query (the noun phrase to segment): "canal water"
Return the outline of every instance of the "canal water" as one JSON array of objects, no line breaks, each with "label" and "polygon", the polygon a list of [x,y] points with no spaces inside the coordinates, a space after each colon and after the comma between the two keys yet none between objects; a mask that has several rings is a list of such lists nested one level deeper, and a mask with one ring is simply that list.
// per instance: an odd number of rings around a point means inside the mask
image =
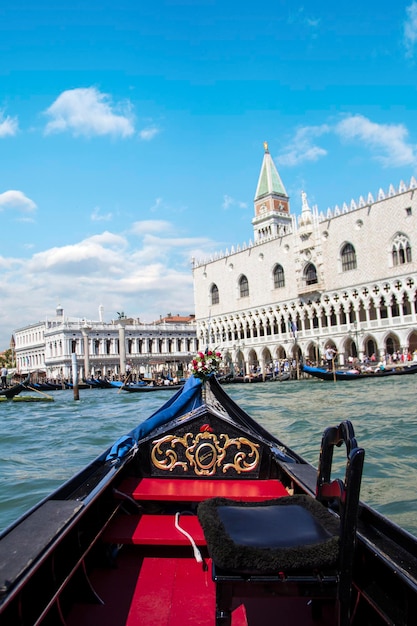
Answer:
[{"label": "canal water", "polygon": [[[416,393],[417,376],[403,376],[373,381],[328,382],[309,380],[230,385],[224,388],[246,411],[272,433],[316,466],[322,432],[327,427],[349,418],[353,423],[359,444],[365,448],[366,455],[361,499],[417,536],[417,426]],[[150,394],[132,394],[114,389],[80,391],[80,401],[74,401],[72,390],[51,392],[55,402],[24,403],[0,402],[0,531],[5,528],[24,512],[103,452],[121,435],[129,431],[145,419],[168,399],[168,392],[154,392]]]}]

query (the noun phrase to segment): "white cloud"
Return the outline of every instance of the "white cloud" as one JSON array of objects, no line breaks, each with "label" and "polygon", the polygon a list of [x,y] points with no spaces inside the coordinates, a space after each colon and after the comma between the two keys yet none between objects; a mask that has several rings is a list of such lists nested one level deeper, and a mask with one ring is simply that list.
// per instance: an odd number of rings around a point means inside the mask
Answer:
[{"label": "white cloud", "polygon": [[16,117],[4,116],[4,112],[0,111],[0,138],[8,136],[13,136],[17,134],[18,128],[18,118]]},{"label": "white cloud", "polygon": [[123,137],[128,137],[134,134],[134,128],[130,103],[114,106],[109,95],[100,92],[94,87],[80,88],[64,91],[45,112],[52,120],[48,123],[45,130],[46,134],[70,131],[76,136],[82,135],[86,136],[109,135]]},{"label": "white cloud", "polygon": [[26,216],[23,216],[16,218],[16,221],[23,223],[35,223],[35,219],[31,217]]},{"label": "white cloud", "polygon": [[355,142],[358,149],[371,151],[373,158],[381,163],[385,167],[398,167],[408,165],[417,165],[417,145],[411,144],[408,140],[408,130],[403,124],[379,124],[374,122],[362,115],[350,115],[335,124],[325,124],[318,126],[308,126],[297,129],[294,137],[276,159],[278,164],[286,166],[297,166],[308,161],[316,161],[328,154],[328,150],[321,146],[317,145],[316,139],[325,135],[336,137],[345,142]]},{"label": "white cloud", "polygon": [[[22,267],[24,262],[22,260],[14,258],[10,258],[2,257],[0,255],[0,270],[3,272],[9,271],[14,269],[18,271],[18,272],[21,271],[21,267]],[[7,274],[5,274],[4,278],[7,278]]]},{"label": "white cloud", "polygon": [[[6,346],[14,329],[20,328],[54,314],[59,301],[64,307],[67,316],[91,319],[98,319],[98,305],[105,301],[106,320],[115,318],[120,310],[150,323],[171,309],[182,313],[192,313],[194,308],[192,283],[191,256],[194,249],[204,247],[206,241],[190,238],[166,238],[149,233],[152,229],[159,234],[161,227],[167,232],[175,230],[169,223],[152,221],[146,224],[148,233],[138,245],[136,238],[131,245],[126,237],[106,231],[71,245],[48,249],[34,254],[27,260],[0,258],[0,268],[2,272],[2,294],[4,310],[0,332],[1,345]],[[20,281],[23,266],[25,273],[25,281]],[[138,228],[140,232],[144,226],[139,224]]]},{"label": "white cloud", "polygon": [[29,212],[33,212],[37,207],[35,203],[22,192],[17,190],[9,190],[0,194],[0,211],[4,209],[17,209],[18,211]]},{"label": "white cloud", "polygon": [[247,203],[237,200],[236,200],[232,197],[226,194],[223,197],[223,199],[222,208],[226,210],[233,207],[237,206],[239,208],[247,208]]},{"label": "white cloud", "polygon": [[154,204],[148,209],[152,213],[158,213],[158,215],[168,214],[170,217],[175,213],[182,213],[187,207],[183,205],[173,205],[167,202],[161,197],[157,197],[154,202]]},{"label": "white cloud", "polygon": [[112,213],[110,212],[106,214],[102,214],[100,209],[99,207],[95,207],[90,217],[92,221],[111,221],[113,217]]},{"label": "white cloud", "polygon": [[34,255],[28,263],[29,271],[37,269],[39,273],[52,271],[61,274],[88,276],[97,272],[106,272],[112,275],[123,273],[123,267],[120,262],[120,257],[125,251],[127,243],[124,238],[106,231],[99,235],[95,235],[76,244],[52,248]]},{"label": "white cloud", "polygon": [[[7,347],[12,331],[54,315],[57,304],[61,303],[67,316],[98,320],[98,306],[104,302],[106,321],[117,318],[117,311],[124,311],[129,316],[138,317],[145,322],[151,322],[170,311],[186,314],[192,313],[194,309],[191,258],[206,256],[219,248],[219,243],[203,237],[176,236],[177,225],[163,220],[146,220],[136,223],[122,235],[108,231],[86,238],[72,245],[58,246],[35,253],[27,259],[0,258],[0,269],[2,273],[2,291],[3,313],[0,335],[0,346]],[[24,269],[25,281],[20,280]]]},{"label": "white cloud", "polygon": [[153,139],[154,137],[160,133],[160,129],[154,126],[155,127],[150,127],[142,129],[139,133],[139,137],[144,141],[149,141]]},{"label": "white cloud", "polygon": [[369,149],[375,153],[374,158],[380,162],[384,167],[396,167],[415,164],[417,163],[417,146],[411,144],[407,142],[408,132],[407,128],[401,124],[378,124],[361,115],[354,115],[346,118],[336,125],[335,131],[338,136],[345,140],[352,141],[359,140],[363,146]]},{"label": "white cloud", "polygon": [[321,19],[313,16],[307,15],[303,6],[296,8],[297,9],[292,8],[288,16],[287,21],[290,25],[296,24],[303,28],[305,32],[309,33],[315,39],[317,36],[317,32],[321,24]]},{"label": "white cloud", "polygon": [[145,235],[153,233],[171,232],[173,227],[171,223],[167,221],[163,220],[145,220],[141,221],[138,221],[133,224],[130,232],[136,235]]},{"label": "white cloud", "polygon": [[188,274],[190,271],[190,264],[193,257],[201,258],[209,255],[219,248],[219,244],[205,237],[163,237],[153,233],[149,232],[143,238],[141,247],[137,249],[132,257],[137,265],[143,265],[154,264],[157,259],[168,268],[183,268]]},{"label": "white cloud", "polygon": [[407,18],[404,23],[404,43],[406,51],[406,56],[409,58],[413,57],[414,53],[415,46],[417,41],[417,2],[413,1],[406,9]]},{"label": "white cloud", "polygon": [[159,197],[157,198],[156,199],[154,205],[151,206],[150,209],[151,212],[155,212],[161,209],[166,208],[167,208],[167,205],[164,203],[163,198]]},{"label": "white cloud", "polygon": [[295,166],[307,161],[316,161],[320,158],[327,155],[327,151],[323,148],[315,144],[314,139],[330,132],[330,127],[325,124],[318,126],[308,126],[302,127],[297,130],[294,138],[283,152],[276,159],[279,164],[289,166]]}]

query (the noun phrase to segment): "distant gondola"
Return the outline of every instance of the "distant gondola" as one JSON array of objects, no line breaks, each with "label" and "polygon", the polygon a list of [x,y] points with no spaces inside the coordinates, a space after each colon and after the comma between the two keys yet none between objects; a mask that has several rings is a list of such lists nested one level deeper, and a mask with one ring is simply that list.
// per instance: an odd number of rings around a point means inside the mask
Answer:
[{"label": "distant gondola", "polygon": [[41,383],[40,382],[32,383],[31,382],[31,387],[39,391],[48,391],[61,390],[66,387],[61,383],[54,383],[46,381]]},{"label": "distant gondola", "polygon": [[111,388],[112,386],[108,380],[104,379],[89,378],[84,381],[89,387],[96,388],[104,389]]},{"label": "distant gondola", "polygon": [[22,391],[26,389],[26,387],[30,382],[30,375],[28,375],[26,379],[23,381],[11,387],[5,389],[1,389],[0,392],[0,396],[3,396],[7,398],[7,399],[11,399],[17,395]]},{"label": "distant gondola", "polygon": [[144,384],[136,383],[130,384],[121,386],[121,389],[132,393],[139,392],[167,391],[172,391],[181,389],[183,387],[183,383],[179,384],[159,385]]},{"label": "distant gondola", "polygon": [[406,365],[391,367],[391,368],[360,371],[355,369],[345,370],[336,369],[333,371],[326,368],[303,365],[301,367],[304,372],[316,378],[331,381],[347,381],[369,379],[376,380],[382,378],[394,376],[417,374],[417,364]]},{"label": "distant gondola", "polygon": [[251,375],[235,375],[231,374],[224,376],[218,377],[218,381],[222,384],[254,383],[267,382],[273,382],[275,381],[282,382],[290,379],[291,375],[290,372],[282,372],[276,375],[268,374],[265,376],[261,374]]}]

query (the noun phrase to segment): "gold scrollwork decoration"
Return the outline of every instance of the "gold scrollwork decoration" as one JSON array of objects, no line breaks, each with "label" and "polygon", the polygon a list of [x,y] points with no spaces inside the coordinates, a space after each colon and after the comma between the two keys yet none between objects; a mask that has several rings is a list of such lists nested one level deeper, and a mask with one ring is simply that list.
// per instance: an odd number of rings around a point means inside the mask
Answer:
[{"label": "gold scrollwork decoration", "polygon": [[[222,469],[223,473],[227,472],[229,468],[233,468],[238,473],[249,472],[255,469],[259,462],[259,444],[255,444],[245,437],[240,437],[231,439],[226,435],[222,435],[225,439],[224,449],[226,450],[231,446],[236,446],[239,451],[234,456],[233,463],[228,463],[224,465]],[[242,447],[246,447],[250,450],[248,451],[243,450]]]},{"label": "gold scrollwork decoration", "polygon": [[216,435],[210,432],[201,432],[196,435],[192,444],[185,452],[186,457],[190,463],[190,467],[194,469],[195,474],[199,476],[211,476],[215,474],[218,467],[220,467],[226,455],[226,450],[221,445]]},{"label": "gold scrollwork decoration", "polygon": [[[174,448],[178,443],[188,448],[188,438],[193,436],[192,433],[188,433],[182,437],[178,437],[174,435],[168,435],[158,440],[153,441],[153,447],[151,453],[151,460],[155,467],[161,470],[166,470],[171,471],[176,467],[182,467],[185,473],[189,470],[186,462],[178,460],[178,455]],[[169,444],[171,447],[166,448],[164,444]]]},{"label": "gold scrollwork decoration", "polygon": [[[197,476],[214,476],[220,467],[223,475],[231,469],[235,470],[238,474],[255,470],[259,463],[259,444],[255,444],[245,437],[230,438],[227,434],[218,435],[205,431],[194,435],[189,432],[180,437],[173,435],[167,435],[160,439],[153,441],[153,447],[151,453],[151,459],[154,466],[160,470],[171,471],[175,468],[182,468],[185,473],[191,468]],[[184,454],[187,461],[180,460],[180,455],[176,448],[181,445],[184,449]],[[229,462],[223,463],[228,454]],[[233,454],[233,447],[237,447],[237,451]]]}]

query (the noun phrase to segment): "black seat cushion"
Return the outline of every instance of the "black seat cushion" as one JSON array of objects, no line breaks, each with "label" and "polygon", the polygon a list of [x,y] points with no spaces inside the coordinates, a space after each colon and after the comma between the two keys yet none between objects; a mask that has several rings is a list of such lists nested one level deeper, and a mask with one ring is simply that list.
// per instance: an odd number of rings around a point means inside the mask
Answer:
[{"label": "black seat cushion", "polygon": [[210,555],[217,566],[223,569],[245,572],[259,571],[264,573],[312,569],[335,565],[338,561],[339,549],[339,520],[324,506],[314,498],[302,495],[296,495],[260,502],[238,502],[224,498],[213,498],[200,503],[198,507],[198,515],[207,543]]}]

